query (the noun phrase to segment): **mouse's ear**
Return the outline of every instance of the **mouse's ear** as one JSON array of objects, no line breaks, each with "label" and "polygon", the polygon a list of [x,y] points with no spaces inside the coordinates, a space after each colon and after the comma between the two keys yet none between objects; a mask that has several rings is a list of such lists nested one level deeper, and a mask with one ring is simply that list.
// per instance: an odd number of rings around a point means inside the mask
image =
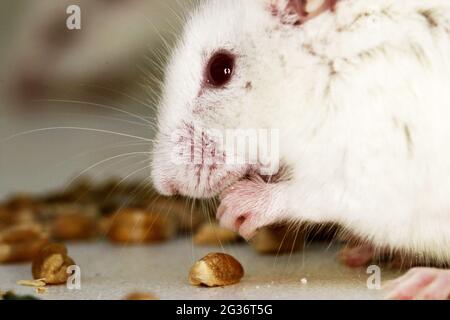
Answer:
[{"label": "mouse's ear", "polygon": [[[281,16],[283,22],[292,24],[296,25],[305,23],[305,22],[314,18],[325,12],[330,11],[334,11],[335,5],[338,0],[284,0],[286,1],[274,0],[274,8],[277,13]],[[280,2],[283,3],[284,8],[279,8]]]}]

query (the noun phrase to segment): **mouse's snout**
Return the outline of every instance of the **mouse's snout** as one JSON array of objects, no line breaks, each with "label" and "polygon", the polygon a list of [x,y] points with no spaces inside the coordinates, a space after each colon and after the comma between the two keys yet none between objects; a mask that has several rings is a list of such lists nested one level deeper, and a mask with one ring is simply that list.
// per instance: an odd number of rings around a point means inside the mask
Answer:
[{"label": "mouse's snout", "polygon": [[159,188],[158,189],[160,193],[166,196],[175,196],[179,194],[180,193],[178,184],[177,183],[175,180],[166,180],[161,183]]},{"label": "mouse's snout", "polygon": [[152,177],[155,188],[161,193],[165,195],[175,195],[179,194],[199,198],[206,198],[214,196],[218,194],[230,184],[242,177],[248,168],[244,165],[240,165],[227,163],[227,156],[222,145],[219,141],[219,134],[210,130],[205,130],[191,123],[184,122],[178,130],[174,130],[169,134],[160,134],[155,145],[153,162],[152,167]]}]

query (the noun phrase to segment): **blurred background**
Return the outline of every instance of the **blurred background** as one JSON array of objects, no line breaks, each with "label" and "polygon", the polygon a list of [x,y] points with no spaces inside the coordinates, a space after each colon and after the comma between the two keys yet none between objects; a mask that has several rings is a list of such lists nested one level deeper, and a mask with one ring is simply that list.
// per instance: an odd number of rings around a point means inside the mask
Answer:
[{"label": "blurred background", "polygon": [[[190,1],[164,0],[5,0],[0,2],[0,199],[16,192],[41,193],[51,189],[64,187],[80,173],[100,180],[112,176],[130,179],[149,176],[150,141],[154,128],[155,106],[158,95],[164,64],[185,15],[191,5]],[[81,30],[69,30],[65,22],[72,16],[65,11],[71,5],[78,5],[81,11]]]}]

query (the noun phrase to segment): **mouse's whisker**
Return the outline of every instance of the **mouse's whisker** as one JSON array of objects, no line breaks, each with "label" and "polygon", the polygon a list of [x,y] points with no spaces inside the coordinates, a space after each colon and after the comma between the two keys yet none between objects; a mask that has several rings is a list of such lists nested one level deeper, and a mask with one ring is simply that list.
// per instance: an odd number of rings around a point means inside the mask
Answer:
[{"label": "mouse's whisker", "polygon": [[128,111],[125,110],[119,107],[107,105],[99,103],[78,100],[56,99],[38,99],[33,101],[38,102],[42,102],[61,103],[65,103],[70,104],[87,106],[94,107],[111,110],[127,115],[140,120],[147,124],[152,124],[152,123],[143,117],[132,112]]},{"label": "mouse's whisker", "polygon": [[99,161],[94,164],[83,170],[77,175],[68,182],[67,185],[71,186],[73,182],[90,170],[104,163],[106,163],[112,160],[123,157],[128,157],[134,155],[147,155],[150,153],[148,152],[129,152],[131,153],[126,153],[113,156],[103,160]]},{"label": "mouse's whisker", "polygon": [[58,121],[61,121],[61,118],[59,116],[71,116],[71,117],[75,116],[88,118],[99,119],[104,119],[110,121],[115,121],[124,123],[131,124],[134,126],[151,127],[153,128],[156,125],[153,123],[149,124],[117,117],[99,115],[95,114],[86,113],[62,112],[58,112],[54,113],[52,112],[51,116],[58,116]]},{"label": "mouse's whisker", "polygon": [[[133,171],[121,179],[112,189],[108,194],[105,199],[109,199],[113,194],[125,181],[138,173],[150,168],[152,166],[148,165],[146,166],[145,166]],[[148,159],[144,159],[146,160],[143,160],[133,164],[134,165],[140,165],[144,163],[148,162]],[[136,199],[136,194],[135,197]]]},{"label": "mouse's whisker", "polygon": [[124,143],[118,143],[110,144],[100,148],[91,148],[76,154],[65,160],[56,164],[55,163],[55,167],[58,167],[64,164],[69,161],[75,160],[83,157],[86,156],[95,154],[99,152],[121,148],[135,147],[140,146],[149,146],[152,144],[149,142],[128,142]]},{"label": "mouse's whisker", "polygon": [[133,138],[139,140],[150,142],[155,141],[152,139],[146,138],[139,136],[108,130],[93,128],[84,127],[66,126],[62,126],[60,127],[50,127],[34,129],[29,130],[17,133],[0,140],[0,143],[4,143],[16,138],[30,134],[43,132],[57,130],[70,130],[81,131],[101,133],[108,134],[116,135],[124,137]]},{"label": "mouse's whisker", "polygon": [[95,173],[95,174],[91,175],[93,179],[98,178],[96,177],[103,175],[107,170],[111,170],[115,168],[117,168],[121,170],[119,171],[125,172],[129,170],[131,168],[141,164],[149,160],[146,156],[146,159],[141,161],[129,163],[130,164],[124,164],[127,162],[134,159],[135,158],[139,158],[144,155],[135,155],[133,156],[127,157],[120,159],[115,159],[119,161],[115,161],[113,160],[108,164],[104,166]]},{"label": "mouse's whisker", "polygon": [[151,109],[154,110],[155,106],[146,102],[141,99],[123,91],[117,89],[109,88],[104,86],[98,85],[90,85],[82,84],[84,85],[79,85],[85,87],[89,87],[103,90],[109,92],[113,93],[118,94],[123,97],[128,98],[132,101],[137,103],[143,106]]}]

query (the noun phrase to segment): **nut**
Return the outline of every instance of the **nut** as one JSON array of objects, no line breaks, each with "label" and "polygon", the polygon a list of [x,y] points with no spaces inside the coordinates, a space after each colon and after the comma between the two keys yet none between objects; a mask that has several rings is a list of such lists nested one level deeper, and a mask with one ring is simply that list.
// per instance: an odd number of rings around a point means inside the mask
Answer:
[{"label": "nut", "polygon": [[38,213],[39,215],[38,203],[30,197],[25,195],[17,195],[6,202],[4,205],[0,206],[0,224],[7,226],[18,224],[32,223],[37,221]]},{"label": "nut", "polygon": [[64,197],[68,199],[72,200],[72,202],[85,202],[89,200],[92,196],[91,192],[92,192],[93,187],[92,182],[89,178],[85,177],[80,177],[76,179],[64,193]]},{"label": "nut", "polygon": [[63,203],[53,203],[51,204],[45,204],[41,205],[41,210],[44,214],[45,218],[48,220],[52,220],[61,216],[80,215],[89,217],[93,219],[97,217],[99,212],[99,207],[95,204]]},{"label": "nut", "polygon": [[108,238],[112,241],[124,244],[143,243],[147,243],[163,241],[173,237],[176,231],[176,225],[172,217],[165,215],[153,213],[144,210],[134,209],[123,209],[115,215],[111,217],[111,224],[107,234]]},{"label": "nut", "polygon": [[220,286],[225,286],[237,283],[244,276],[244,270],[241,264],[233,257],[227,254],[219,253],[211,253],[195,263],[190,272],[189,277],[189,282],[193,285],[204,285],[209,287]]},{"label": "nut", "polygon": [[296,229],[293,229],[283,225],[281,226],[273,226],[267,227],[260,229],[256,235],[252,240],[251,243],[254,249],[258,252],[264,254],[270,254],[291,253],[295,251],[300,250],[303,246],[305,237],[304,233]]},{"label": "nut", "polygon": [[56,217],[52,223],[50,229],[51,234],[53,238],[61,240],[78,240],[89,239],[93,237],[96,233],[96,221],[92,217],[79,213],[70,213],[72,214],[61,215]]},{"label": "nut", "polygon": [[5,228],[8,224],[9,226],[10,215],[9,211],[4,207],[5,206],[0,205],[0,229],[1,231],[1,227]]},{"label": "nut", "polygon": [[157,297],[150,293],[140,292],[135,292],[127,295],[124,299],[127,300],[159,300]]},{"label": "nut", "polygon": [[25,194],[17,194],[9,199],[6,203],[6,208],[11,211],[17,212],[18,211],[25,210],[29,210],[33,211],[37,210],[38,206],[37,201],[33,199],[33,197],[29,195]]},{"label": "nut", "polygon": [[48,242],[47,234],[43,230],[42,226],[35,224],[30,225],[20,225],[6,228],[0,232],[0,263],[5,262],[20,262],[33,260],[38,254],[42,247],[46,245]]},{"label": "nut", "polygon": [[235,232],[228,229],[223,228],[214,223],[203,223],[197,231],[194,237],[194,243],[198,245],[220,245],[237,241],[239,239],[239,235]]},{"label": "nut", "polygon": [[112,217],[106,216],[102,217],[97,220],[97,227],[98,233],[102,236],[107,235],[111,227],[112,223]]},{"label": "nut", "polygon": [[32,266],[32,274],[34,279],[43,279],[48,284],[61,284],[66,282],[69,276],[66,271],[68,267],[76,263],[67,254],[67,250],[64,245],[52,243],[42,248],[38,255],[33,261]]},{"label": "nut", "polygon": [[174,217],[177,221],[178,227],[178,231],[186,233],[190,233],[197,228],[202,224],[204,215],[202,209],[200,205],[190,205],[186,198],[178,197],[163,197],[159,196],[156,201],[151,200],[146,207],[153,212],[158,212],[158,213]]}]

